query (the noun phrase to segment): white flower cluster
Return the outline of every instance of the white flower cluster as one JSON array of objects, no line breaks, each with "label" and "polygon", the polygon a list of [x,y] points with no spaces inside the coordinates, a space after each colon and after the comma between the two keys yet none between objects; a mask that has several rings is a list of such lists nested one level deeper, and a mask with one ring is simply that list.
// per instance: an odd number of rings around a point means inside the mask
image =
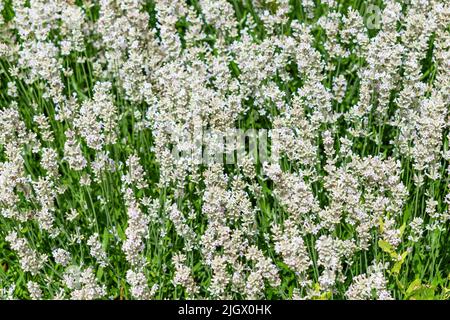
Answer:
[{"label": "white flower cluster", "polygon": [[[0,284],[0,298],[63,299],[116,299],[191,298],[243,299],[288,298],[387,299],[408,297],[404,290],[416,279],[433,282],[436,296],[448,298],[448,280],[431,278],[450,273],[445,252],[449,240],[450,202],[450,30],[450,0],[380,0],[373,16],[367,16],[365,1],[211,0],[102,0],[98,1],[34,0],[0,1],[0,243],[0,265],[5,271]],[[228,132],[247,132],[247,136],[229,140]]]},{"label": "white flower cluster", "polygon": [[106,293],[106,286],[97,284],[96,278],[94,272],[90,267],[83,270],[75,267],[67,269],[63,276],[63,280],[68,289],[71,290],[70,297],[73,300],[90,300],[102,298]]},{"label": "white flower cluster", "polygon": [[39,253],[31,248],[30,247],[24,238],[19,237],[16,232],[12,232],[4,239],[10,243],[11,249],[15,251],[19,257],[20,261],[21,267],[25,272],[29,272],[33,275],[36,275],[43,268],[45,263],[47,259],[47,255]]},{"label": "white flower cluster", "polygon": [[381,264],[369,266],[367,273],[356,276],[353,280],[353,282],[348,289],[346,293],[346,297],[351,300],[379,299],[384,300],[392,300],[392,296],[387,289],[387,281],[383,274],[384,266]]}]

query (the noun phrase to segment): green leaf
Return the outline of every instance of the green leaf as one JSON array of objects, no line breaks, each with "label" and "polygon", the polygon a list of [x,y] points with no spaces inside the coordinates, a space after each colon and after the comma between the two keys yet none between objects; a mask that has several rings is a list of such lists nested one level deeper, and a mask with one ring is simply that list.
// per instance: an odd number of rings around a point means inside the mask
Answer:
[{"label": "green leaf", "polygon": [[101,279],[103,275],[104,271],[103,268],[100,267],[97,271],[97,273],[96,277],[99,279]]},{"label": "green leaf", "polygon": [[400,227],[399,232],[400,230],[400,237],[402,237],[406,228],[406,223],[402,223],[404,224]]},{"label": "green leaf", "polygon": [[401,267],[405,260],[408,254],[408,251],[405,251],[400,255],[400,259],[396,262],[391,270],[391,273],[396,274],[398,274],[400,271]]},{"label": "green leaf", "polygon": [[435,296],[434,293],[434,288],[427,286],[423,286],[414,292],[414,293],[410,298],[410,300],[433,300]]},{"label": "green leaf", "polygon": [[[380,233],[383,233],[384,229],[384,222],[381,217],[380,219],[379,217],[379,227]],[[381,239],[380,241],[382,241]]]},{"label": "green leaf", "polygon": [[103,237],[102,248],[105,250],[107,250],[109,241],[110,235],[107,228],[105,228],[103,233]]},{"label": "green leaf", "polygon": [[421,280],[418,278],[411,282],[406,291],[407,296],[416,290],[420,288],[421,284]]},{"label": "green leaf", "polygon": [[125,240],[126,238],[126,236],[124,232],[120,226],[121,225],[117,225],[117,232],[118,236],[122,239],[120,240]]},{"label": "green leaf", "polygon": [[435,297],[435,288],[427,284],[423,285],[420,279],[416,279],[412,282],[411,282],[407,290],[406,289],[406,294],[405,299],[414,300],[433,300]]},{"label": "green leaf", "polygon": [[393,246],[389,243],[387,241],[383,240],[380,239],[378,242],[378,246],[385,252],[389,254],[392,258],[396,259],[398,255],[397,254],[394,250]]},{"label": "green leaf", "polygon": [[316,300],[331,300],[332,296],[332,292],[330,291],[328,291],[318,296],[315,296],[311,299]]}]

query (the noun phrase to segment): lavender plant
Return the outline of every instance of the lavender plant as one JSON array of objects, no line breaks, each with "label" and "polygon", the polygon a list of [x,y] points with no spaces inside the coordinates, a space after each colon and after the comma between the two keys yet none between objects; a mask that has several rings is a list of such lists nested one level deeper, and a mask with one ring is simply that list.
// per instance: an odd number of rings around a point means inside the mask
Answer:
[{"label": "lavender plant", "polygon": [[450,299],[449,171],[450,79],[450,0],[342,0],[0,0],[0,299]]}]

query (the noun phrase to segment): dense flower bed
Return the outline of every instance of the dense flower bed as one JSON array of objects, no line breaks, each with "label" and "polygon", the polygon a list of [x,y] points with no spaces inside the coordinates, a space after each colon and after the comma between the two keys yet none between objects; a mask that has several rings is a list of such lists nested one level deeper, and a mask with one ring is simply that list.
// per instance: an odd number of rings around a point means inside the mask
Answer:
[{"label": "dense flower bed", "polygon": [[0,0],[0,299],[385,299],[448,299],[450,288],[449,186],[450,0],[369,1],[301,0],[99,0]]}]

